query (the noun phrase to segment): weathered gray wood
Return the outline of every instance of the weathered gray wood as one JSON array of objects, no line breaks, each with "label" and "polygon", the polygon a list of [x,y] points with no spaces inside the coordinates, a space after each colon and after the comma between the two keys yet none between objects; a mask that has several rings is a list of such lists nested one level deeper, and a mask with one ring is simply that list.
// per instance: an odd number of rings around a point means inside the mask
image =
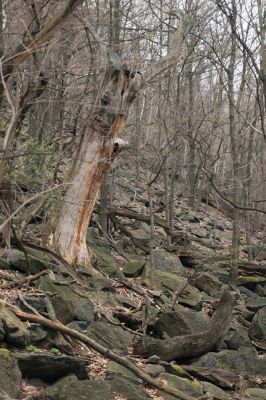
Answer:
[{"label": "weathered gray wood", "polygon": [[169,361],[183,358],[187,358],[199,356],[215,349],[228,330],[232,319],[232,314],[233,298],[228,288],[226,288],[223,293],[212,319],[205,331],[187,335],[170,338],[162,340],[146,336],[135,343],[134,352],[144,357],[149,357],[154,355],[158,356],[161,360]]}]

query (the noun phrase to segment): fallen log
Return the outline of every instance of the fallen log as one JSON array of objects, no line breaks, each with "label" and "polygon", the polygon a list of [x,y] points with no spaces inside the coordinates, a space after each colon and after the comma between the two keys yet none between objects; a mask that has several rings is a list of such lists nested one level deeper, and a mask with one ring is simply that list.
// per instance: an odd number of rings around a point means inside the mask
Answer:
[{"label": "fallen log", "polygon": [[[108,210],[108,214],[111,218],[113,216],[118,217],[116,216],[132,219],[150,224],[150,216],[148,215],[140,214],[132,210],[121,208],[109,208]],[[171,236],[173,239],[177,239],[178,243],[185,246],[189,244],[188,234],[183,232],[181,228],[177,228],[181,231],[177,232],[174,232],[170,229],[168,224],[166,220],[159,218],[154,216],[154,224],[163,228],[166,234]]]},{"label": "fallen log", "polygon": [[182,336],[178,336],[161,340],[147,336],[143,337],[134,344],[134,353],[140,355],[145,358],[155,355],[159,357],[161,360],[170,361],[184,358],[188,358],[200,356],[210,351],[214,350],[225,335],[229,329],[232,317],[233,297],[228,287],[226,288],[221,296],[219,303],[209,324],[204,331]]}]

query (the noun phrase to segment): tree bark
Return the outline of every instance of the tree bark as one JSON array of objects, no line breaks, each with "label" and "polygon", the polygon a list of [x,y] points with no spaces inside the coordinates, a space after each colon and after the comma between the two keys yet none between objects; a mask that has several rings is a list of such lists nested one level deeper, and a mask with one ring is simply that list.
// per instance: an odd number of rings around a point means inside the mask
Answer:
[{"label": "tree bark", "polygon": [[83,136],[82,142],[71,171],[69,180],[71,184],[64,198],[54,235],[54,248],[65,260],[74,265],[80,265],[91,266],[91,255],[87,249],[86,240],[87,230],[101,184],[112,161],[123,148],[125,143],[120,139],[125,126],[129,108],[136,94],[134,78],[129,71],[116,62],[115,53],[109,53],[109,61],[101,88],[96,103],[95,111],[90,121],[88,121],[89,129]]},{"label": "tree bark", "polygon": [[[53,237],[54,248],[64,259],[74,266],[83,265],[91,267],[91,255],[87,248],[86,242],[87,230],[102,181],[112,161],[125,146],[121,138],[127,119],[129,109],[139,90],[178,63],[182,49],[182,45],[185,35],[186,24],[182,20],[174,36],[174,45],[167,55],[158,60],[145,74],[145,78],[139,73],[133,73],[123,67],[117,54],[110,50],[104,49],[107,56],[107,65],[105,75],[96,99],[94,111],[91,118],[87,121],[88,131],[83,134],[80,145],[77,151],[69,177],[69,183],[71,183],[63,201],[57,224]],[[97,35],[92,27],[88,25],[88,28],[103,51],[102,41]]]},{"label": "tree bark", "polygon": [[205,331],[187,335],[170,338],[162,340],[154,338],[148,337],[147,336],[141,339],[135,344],[134,349],[135,353],[147,358],[154,355],[158,356],[162,360],[168,361],[185,358],[189,358],[199,356],[215,349],[228,330],[232,319],[232,312],[233,298],[228,288],[226,289],[221,296],[219,304],[210,323]]}]

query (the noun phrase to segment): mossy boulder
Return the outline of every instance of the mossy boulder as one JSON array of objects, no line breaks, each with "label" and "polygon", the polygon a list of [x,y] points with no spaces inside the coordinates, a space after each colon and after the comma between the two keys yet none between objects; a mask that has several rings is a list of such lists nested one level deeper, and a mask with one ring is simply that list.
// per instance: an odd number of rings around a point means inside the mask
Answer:
[{"label": "mossy boulder", "polygon": [[145,285],[150,288],[158,289],[162,290],[167,289],[171,291],[175,291],[179,288],[185,286],[187,282],[187,279],[176,274],[165,271],[160,270],[154,268],[153,271],[148,263],[146,265],[142,273],[141,279],[141,283]]},{"label": "mossy boulder", "polygon": [[249,328],[249,334],[251,338],[260,340],[262,339],[266,339],[266,307],[262,307],[255,315]]},{"label": "mossy boulder", "polygon": [[178,297],[178,302],[185,305],[192,307],[198,306],[201,302],[202,298],[200,293],[198,289],[187,283],[187,279],[186,278],[170,272],[160,270],[156,268],[152,270],[149,264],[146,264],[142,273],[141,279],[141,283],[146,286],[150,288],[157,289],[164,291],[169,291],[174,292],[178,290],[183,289]]},{"label": "mossy boulder", "polygon": [[165,366],[166,372],[167,372],[171,374],[176,375],[180,377],[182,377],[189,378],[189,374],[179,365],[175,362],[170,362],[172,363],[167,364],[166,368]]},{"label": "mossy boulder", "polygon": [[184,274],[184,268],[179,258],[176,254],[167,252],[166,250],[162,249],[155,249],[154,252],[154,264],[155,268],[164,271],[180,275]]},{"label": "mossy boulder", "polygon": [[209,382],[201,382],[204,389],[204,392],[211,395],[211,397],[215,399],[216,400],[227,400],[228,398],[228,397],[225,391]]},{"label": "mossy boulder", "polygon": [[98,234],[93,228],[89,228],[88,232],[87,241],[88,246],[91,250],[94,256],[95,267],[102,271],[110,277],[114,278],[125,279],[124,275],[115,261],[113,256],[112,256],[110,247],[103,244],[99,239]]},{"label": "mossy boulder", "polygon": [[262,283],[266,282],[266,277],[257,275],[240,275],[238,279],[238,284],[241,285],[242,285],[252,290],[253,290],[258,283]]},{"label": "mossy boulder", "polygon": [[229,270],[228,265],[223,262],[219,262],[215,263],[211,262],[212,263],[207,263],[203,266],[203,270],[209,273],[213,276],[215,277],[221,282],[225,284],[228,284],[229,280]]},{"label": "mossy boulder", "polygon": [[110,361],[108,364],[106,376],[106,380],[110,385],[112,389],[113,393],[118,393],[128,400],[147,400],[150,398],[143,390],[140,385],[142,381],[126,368],[114,362]]},{"label": "mossy boulder", "polygon": [[53,385],[45,389],[45,400],[84,400],[91,399],[104,400],[108,399],[113,400],[117,399],[121,395],[128,400],[147,400],[151,397],[144,392],[140,385],[127,376],[118,374],[109,377],[109,379],[103,380],[89,380],[79,381],[75,376],[71,375],[58,381]]},{"label": "mossy boulder", "polygon": [[232,370],[237,373],[242,373],[250,375],[266,375],[266,360],[258,357],[257,353],[254,349],[250,348],[241,348],[236,351],[232,350],[224,350],[217,353],[212,352],[208,353],[201,357],[196,361],[192,364],[200,367],[215,368],[227,369]]},{"label": "mossy boulder", "polygon": [[51,263],[49,259],[42,252],[35,250],[27,248],[29,266],[26,260],[25,255],[22,251],[15,249],[8,249],[3,256],[5,264],[8,265],[10,270],[16,270],[22,272],[28,272],[34,274],[39,272],[48,268],[55,271],[56,267],[55,264]]},{"label": "mossy boulder", "polygon": [[[192,397],[197,398],[203,395],[203,389],[202,385],[198,382],[194,380],[195,381],[192,381],[186,378],[181,377],[166,373],[163,373],[159,375],[158,379],[166,381],[168,384],[177,389]],[[170,400],[175,399],[175,397],[167,394],[159,390],[158,393],[161,396],[166,400]]]},{"label": "mossy boulder", "polygon": [[189,310],[177,311],[162,312],[158,317],[154,324],[153,323],[154,330],[158,336],[158,337],[163,338],[165,333],[169,337],[173,337],[198,332],[205,330],[210,320],[209,316],[204,312],[197,312]]},{"label": "mossy boulder", "polygon": [[7,307],[3,305],[0,305],[0,321],[1,319],[3,328],[5,333],[4,340],[11,345],[25,347],[30,341],[30,334],[25,324]]},{"label": "mossy boulder", "polygon": [[248,388],[247,390],[246,388],[245,394],[246,398],[250,400],[265,400],[266,398],[266,389],[256,388]]},{"label": "mossy boulder", "polygon": [[132,346],[132,338],[131,334],[120,326],[113,325],[105,321],[93,321],[89,326],[87,332],[89,336],[96,340],[96,341],[109,349],[122,351],[123,354],[127,354],[127,347]]},{"label": "mossy boulder", "polygon": [[115,396],[112,393],[111,388],[108,382],[102,380],[94,381],[87,381],[89,380],[79,381],[75,375],[71,375],[59,380],[53,385],[46,388],[45,393],[45,400],[81,400],[90,399],[105,400],[107,399],[114,400]]},{"label": "mossy boulder", "polygon": [[55,311],[57,317],[62,323],[66,324],[74,320],[84,320],[90,322],[94,320],[94,308],[92,303],[89,299],[80,296],[76,293],[68,286],[63,286],[55,284],[50,278],[49,276],[43,276],[36,282],[36,286],[40,289],[54,295],[50,298]]},{"label": "mossy boulder", "polygon": [[213,276],[211,273],[203,272],[198,272],[198,273],[192,277],[191,284],[197,288],[203,291],[209,295],[214,297],[218,294],[221,288],[222,284],[217,277]]},{"label": "mossy boulder", "polygon": [[16,359],[13,356],[11,352],[4,348],[0,348],[0,389],[7,393],[10,397],[14,398],[18,398],[20,389],[21,379],[22,379],[20,370],[19,370]]},{"label": "mossy boulder", "polygon": [[123,268],[123,272],[126,277],[135,277],[140,275],[144,267],[146,261],[144,257],[139,255],[133,255],[135,256],[130,256],[129,260],[125,265]]},{"label": "mossy boulder", "polygon": [[21,352],[17,352],[15,355],[21,372],[23,377],[29,379],[33,378],[37,378],[41,379],[46,382],[53,382],[62,377],[70,374],[74,374],[81,380],[86,379],[87,375],[86,366],[87,362],[83,359],[81,357],[77,357],[65,355],[55,355],[47,353]]},{"label": "mossy boulder", "polygon": [[246,304],[247,309],[251,310],[252,311],[256,312],[260,309],[264,307],[266,307],[266,297],[258,297],[256,298],[250,299]]}]

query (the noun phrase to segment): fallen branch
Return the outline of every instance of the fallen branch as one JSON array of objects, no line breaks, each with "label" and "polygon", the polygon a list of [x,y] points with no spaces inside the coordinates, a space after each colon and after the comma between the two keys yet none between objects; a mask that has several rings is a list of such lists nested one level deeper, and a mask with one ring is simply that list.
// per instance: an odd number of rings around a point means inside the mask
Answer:
[{"label": "fallen branch", "polygon": [[4,301],[0,300],[0,304],[9,307],[15,314],[20,319],[35,323],[38,323],[48,328],[74,338],[84,343],[94,350],[98,352],[103,356],[123,366],[129,370],[133,373],[139,378],[148,384],[156,388],[174,396],[178,399],[183,400],[194,400],[196,399],[184,393],[179,390],[174,388],[163,382],[155,379],[146,373],[141,370],[130,361],[126,358],[118,355],[112,351],[106,348],[92,339],[88,336],[82,333],[63,325],[59,322],[50,320],[44,317],[26,313],[22,311],[15,306]]},{"label": "fallen branch", "polygon": [[10,283],[1,286],[2,290],[3,288],[8,289],[12,288],[16,286],[20,286],[26,283],[31,282],[40,278],[41,276],[46,275],[52,275],[52,272],[48,270],[44,270],[34,275],[30,275],[26,277],[19,280],[14,280]]}]

